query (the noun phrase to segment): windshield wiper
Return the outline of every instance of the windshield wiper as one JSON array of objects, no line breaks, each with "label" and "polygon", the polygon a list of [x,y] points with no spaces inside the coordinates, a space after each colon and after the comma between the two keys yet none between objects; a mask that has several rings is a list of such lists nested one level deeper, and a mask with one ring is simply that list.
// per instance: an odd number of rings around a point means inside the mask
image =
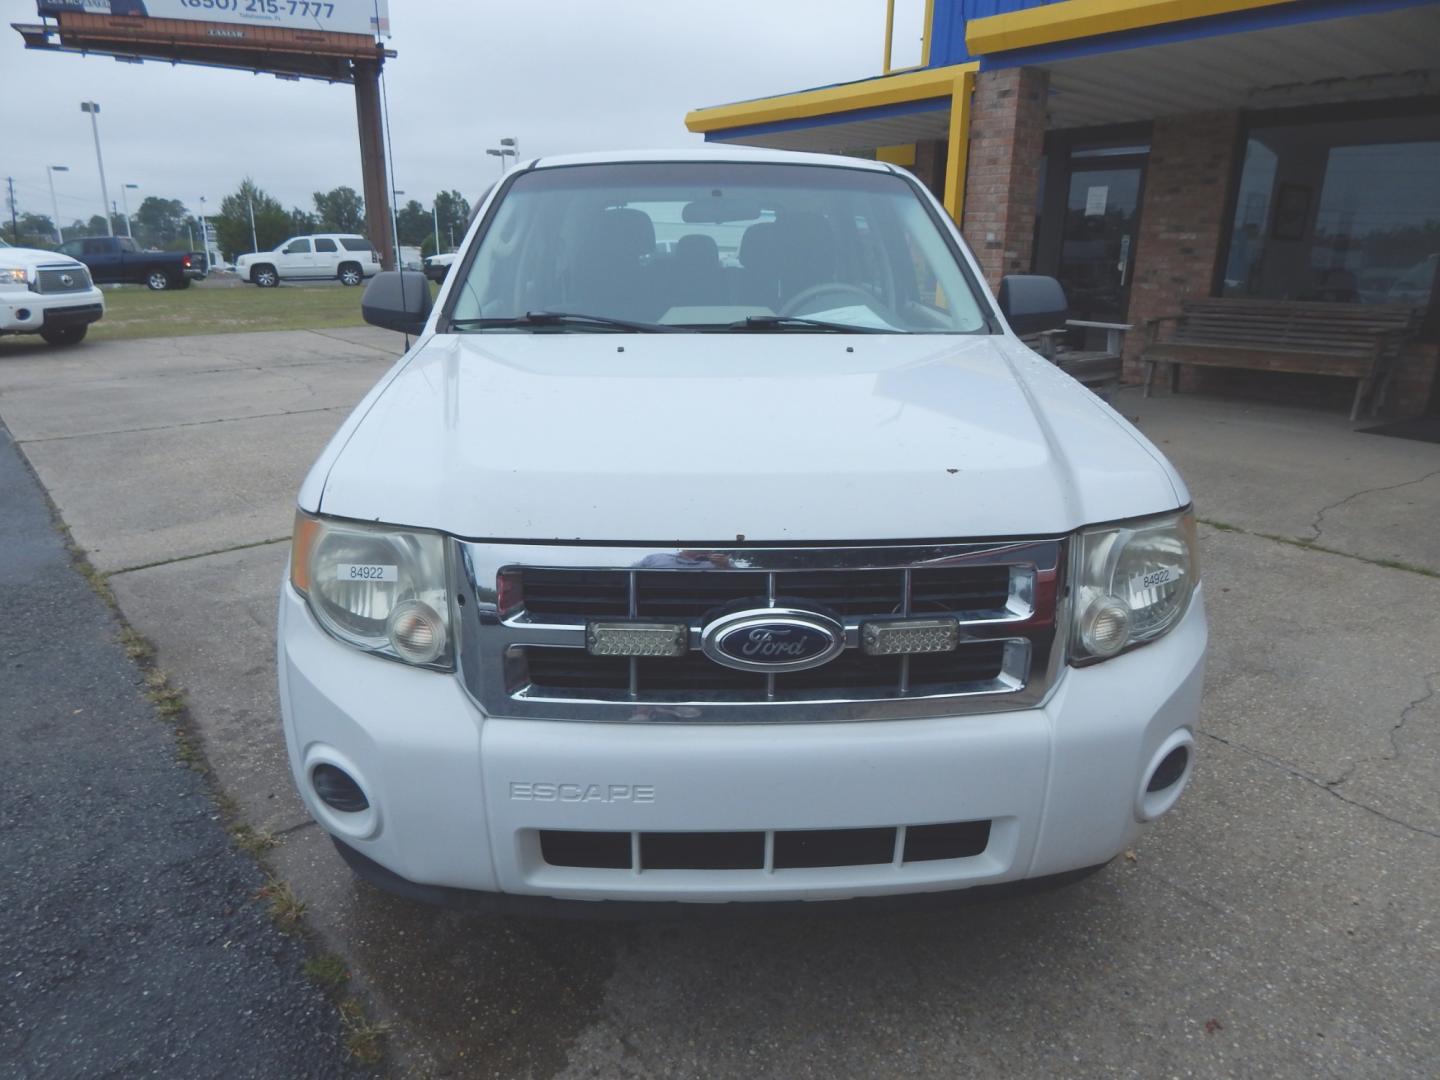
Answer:
[{"label": "windshield wiper", "polygon": [[672,332],[674,328],[656,324],[624,320],[601,316],[563,312],[539,311],[528,312],[521,316],[464,318],[452,319],[450,324],[452,328],[463,330],[505,328],[550,328],[586,330],[594,329],[649,333],[660,332]]},{"label": "windshield wiper", "polygon": [[900,332],[886,327],[876,327],[833,322],[802,317],[777,315],[753,315],[730,323],[695,327],[720,332],[747,332],[766,333],[785,332],[791,330],[814,330],[837,333],[879,333]]}]

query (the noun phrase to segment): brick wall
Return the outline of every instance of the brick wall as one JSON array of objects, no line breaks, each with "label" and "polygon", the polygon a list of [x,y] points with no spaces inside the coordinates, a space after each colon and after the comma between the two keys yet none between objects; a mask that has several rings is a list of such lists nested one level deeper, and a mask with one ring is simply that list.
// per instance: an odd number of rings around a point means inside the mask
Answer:
[{"label": "brick wall", "polygon": [[993,289],[1005,273],[1030,273],[1037,198],[1044,139],[1048,73],[1037,69],[1020,68],[978,73],[971,105],[970,134],[962,231]]},{"label": "brick wall", "polygon": [[[1183,298],[1211,296],[1217,262],[1225,239],[1230,182],[1236,172],[1240,113],[1227,111],[1167,117],[1154,122],[1143,196],[1127,319],[1137,329],[1126,337],[1126,376],[1138,379],[1144,367],[1133,360],[1144,344],[1144,320],[1177,312]],[[1211,373],[1201,370],[1196,376],[1202,381]]]}]

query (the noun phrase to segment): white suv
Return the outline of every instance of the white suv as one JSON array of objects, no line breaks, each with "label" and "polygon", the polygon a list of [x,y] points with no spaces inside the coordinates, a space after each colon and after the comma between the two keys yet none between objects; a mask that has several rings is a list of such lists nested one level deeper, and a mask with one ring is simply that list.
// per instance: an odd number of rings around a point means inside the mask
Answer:
[{"label": "white suv", "polygon": [[1189,492],[1159,451],[1117,413],[1015,336],[1063,324],[1066,300],[1053,278],[1006,277],[996,300],[944,209],[914,177],[887,164],[847,158],[712,148],[546,159],[514,168],[485,202],[435,303],[421,273],[382,273],[365,290],[366,320],[420,336],[343,425],[303,483],[279,620],[279,691],[293,776],[307,806],[360,876],[409,896],[495,908],[568,900],[703,903],[849,899],[1074,878],[1110,861],[1178,800],[1192,773],[1207,636]]},{"label": "white suv", "polygon": [[362,236],[339,234],[317,234],[291,238],[269,252],[243,254],[236,259],[235,270],[242,278],[261,287],[275,287],[283,280],[337,279],[347,286],[359,285],[380,270],[379,257],[368,240]]}]

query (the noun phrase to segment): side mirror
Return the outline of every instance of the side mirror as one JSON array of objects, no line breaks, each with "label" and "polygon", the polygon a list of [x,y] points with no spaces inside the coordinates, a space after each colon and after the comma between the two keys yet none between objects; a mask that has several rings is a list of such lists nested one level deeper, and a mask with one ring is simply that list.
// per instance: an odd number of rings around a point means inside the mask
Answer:
[{"label": "side mirror", "polygon": [[1055,278],[1038,275],[1008,275],[1001,279],[998,300],[1001,311],[1013,331],[1020,337],[1064,327],[1068,310],[1068,304],[1063,288]]},{"label": "side mirror", "polygon": [[368,284],[362,298],[362,315],[366,322],[386,329],[408,334],[417,334],[422,331],[432,310],[432,300],[429,282],[422,272],[400,270],[377,273]]}]

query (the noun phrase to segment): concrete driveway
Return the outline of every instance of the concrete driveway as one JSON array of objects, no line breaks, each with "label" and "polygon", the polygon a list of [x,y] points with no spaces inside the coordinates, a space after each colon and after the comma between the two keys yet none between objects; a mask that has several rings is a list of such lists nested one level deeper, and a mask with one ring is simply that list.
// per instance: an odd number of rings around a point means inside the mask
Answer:
[{"label": "concrete driveway", "polygon": [[1199,774],[1179,810],[1150,829],[1132,856],[1063,892],[935,914],[860,918],[812,911],[780,920],[638,926],[479,919],[414,907],[355,884],[293,794],[277,724],[272,622],[297,485],[309,463],[354,402],[399,353],[399,337],[371,329],[104,343],[64,352],[0,342],[0,413],[80,543],[109,578],[128,620],[158,645],[159,662],[187,692],[214,769],[251,823],[285,837],[268,857],[309,904],[311,922],[353,964],[382,1014],[395,1022],[394,1059],[399,1074],[516,1077],[1136,1076],[1431,1077],[1440,1061],[1440,694],[1440,446],[1354,433],[1342,417],[1234,402],[1121,394],[1118,402],[1181,466],[1197,498],[1213,635]]}]

